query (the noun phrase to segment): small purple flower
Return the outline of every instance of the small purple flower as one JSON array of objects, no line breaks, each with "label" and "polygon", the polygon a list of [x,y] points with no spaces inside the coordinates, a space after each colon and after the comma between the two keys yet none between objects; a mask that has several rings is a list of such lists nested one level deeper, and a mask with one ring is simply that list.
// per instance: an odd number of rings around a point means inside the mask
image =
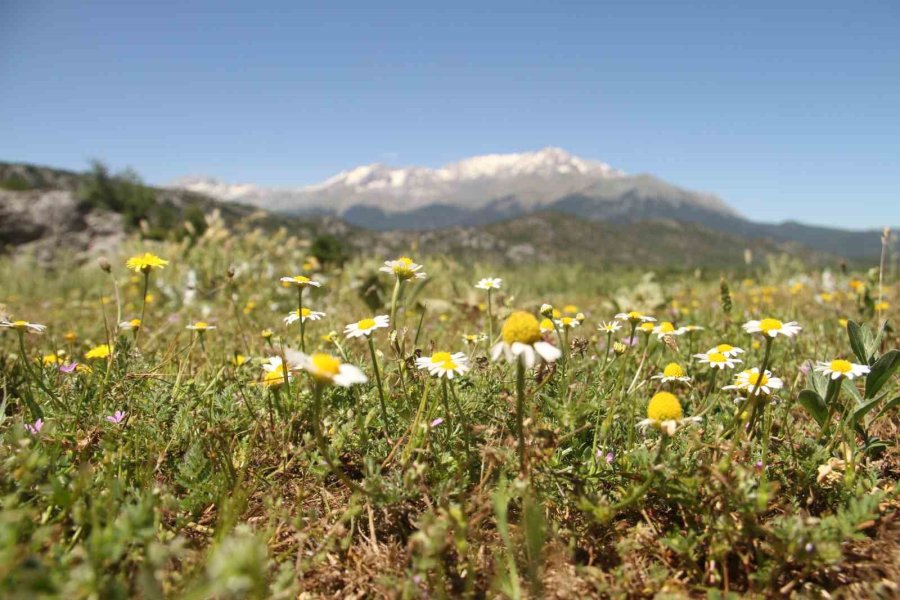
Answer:
[{"label": "small purple flower", "polygon": [[608,452],[605,457],[606,462],[609,466],[614,460],[615,456],[613,452]]},{"label": "small purple flower", "polygon": [[811,370],[811,364],[809,361],[805,361],[799,368],[799,369],[804,375],[808,375]]},{"label": "small purple flower", "polygon": [[430,425],[431,428],[434,428],[440,425],[444,422],[443,418],[438,417],[431,422]]},{"label": "small purple flower", "polygon": [[112,415],[105,417],[108,422],[115,424],[120,424],[126,417],[127,413],[118,410]]},{"label": "small purple flower", "polygon": [[755,469],[758,471],[762,471],[764,467],[764,464],[762,460],[758,460],[754,465]]},{"label": "small purple flower", "polygon": [[73,361],[74,362],[64,364],[59,367],[59,371],[63,373],[69,374],[74,372],[78,368],[78,363]]},{"label": "small purple flower", "polygon": [[39,418],[32,424],[25,423],[24,426],[26,430],[33,435],[38,435],[41,431],[44,425],[43,418]]},{"label": "small purple flower", "polygon": [[624,344],[631,347],[637,346],[639,342],[637,336],[631,336],[633,337],[626,338],[622,338],[621,341]]}]

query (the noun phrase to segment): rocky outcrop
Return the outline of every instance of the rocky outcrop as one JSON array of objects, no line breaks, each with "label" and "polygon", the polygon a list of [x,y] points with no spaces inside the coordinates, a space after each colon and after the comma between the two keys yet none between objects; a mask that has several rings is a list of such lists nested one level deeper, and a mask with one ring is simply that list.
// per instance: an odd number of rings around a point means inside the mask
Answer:
[{"label": "rocky outcrop", "polygon": [[0,191],[0,251],[34,254],[39,261],[46,263],[51,261],[60,253],[78,258],[83,258],[108,252],[116,247],[126,236],[122,215],[107,211],[95,210],[81,203],[74,192],[66,190],[40,191]]}]

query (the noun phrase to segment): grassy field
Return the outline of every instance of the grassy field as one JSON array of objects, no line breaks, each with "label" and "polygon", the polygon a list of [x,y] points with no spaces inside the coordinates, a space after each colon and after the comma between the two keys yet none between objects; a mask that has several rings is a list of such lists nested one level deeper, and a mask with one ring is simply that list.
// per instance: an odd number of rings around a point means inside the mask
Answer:
[{"label": "grassy field", "polygon": [[[198,240],[167,244],[133,242],[106,262],[39,268],[25,258],[0,260],[0,326],[0,596],[7,598],[522,598],[794,596],[892,597],[898,595],[898,365],[898,334],[889,325],[900,301],[900,288],[889,268],[855,272],[804,272],[802,265],[779,260],[738,273],[615,271],[609,265],[495,268],[411,250],[420,270],[392,257],[356,258],[343,265],[319,264],[302,241],[275,232],[235,236],[214,224]],[[485,277],[503,278],[498,290],[475,287]],[[284,323],[298,308],[307,319]],[[163,259],[131,261],[148,251]],[[772,372],[760,380],[751,368]]]}]

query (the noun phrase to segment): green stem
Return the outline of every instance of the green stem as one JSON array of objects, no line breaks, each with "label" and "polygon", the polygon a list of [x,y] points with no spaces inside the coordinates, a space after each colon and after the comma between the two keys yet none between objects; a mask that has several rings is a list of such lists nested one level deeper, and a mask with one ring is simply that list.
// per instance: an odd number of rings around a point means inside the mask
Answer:
[{"label": "green stem", "polygon": [[488,340],[489,345],[493,343],[493,327],[492,304],[492,289],[489,288],[487,291],[487,310],[488,332]]},{"label": "green stem", "polygon": [[395,330],[397,329],[396,318],[396,312],[400,289],[401,284],[401,280],[398,276],[396,279],[391,301],[390,326]]},{"label": "green stem", "polygon": [[373,337],[367,335],[367,339],[374,371],[378,391],[383,423],[382,427],[385,439],[389,440],[388,427],[389,422],[381,376],[379,369]]},{"label": "green stem", "polygon": [[517,393],[516,416],[516,424],[517,444],[519,459],[520,473],[523,478],[527,475],[527,464],[525,452],[524,423],[525,387],[525,367],[520,357],[517,357],[517,370],[516,389]]},{"label": "green stem", "polygon": [[144,282],[142,300],[142,304],[140,320],[140,326],[136,332],[134,342],[136,350],[138,347],[138,340],[141,332],[145,327],[145,315],[150,273],[149,271],[144,271]]},{"label": "green stem", "polygon": [[302,312],[303,308],[302,296],[303,294],[303,286],[298,286],[298,315],[300,322],[300,348],[302,352],[306,353],[305,340],[305,323]]}]

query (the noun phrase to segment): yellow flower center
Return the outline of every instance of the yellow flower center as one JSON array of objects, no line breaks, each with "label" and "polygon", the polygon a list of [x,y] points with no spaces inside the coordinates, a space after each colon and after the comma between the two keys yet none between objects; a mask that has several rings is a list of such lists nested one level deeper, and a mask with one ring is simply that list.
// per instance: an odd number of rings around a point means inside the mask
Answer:
[{"label": "yellow flower center", "polygon": [[660,421],[678,420],[682,418],[682,407],[677,397],[669,392],[657,392],[651,399],[648,405],[647,414],[648,419],[656,421]]},{"label": "yellow flower center", "polygon": [[771,318],[766,318],[761,320],[759,326],[762,332],[767,334],[772,331],[782,329],[783,323],[779,320]]},{"label": "yellow flower center", "polygon": [[458,366],[452,359],[452,355],[448,352],[438,352],[432,355],[431,360],[432,364],[439,364],[444,370],[455,370]]},{"label": "yellow flower center", "polygon": [[370,317],[365,319],[361,320],[357,323],[357,327],[361,330],[368,330],[373,329],[376,325],[376,321]]},{"label": "yellow flower center", "polygon": [[572,325],[575,321],[575,319],[571,317],[562,317],[561,321],[564,327],[571,327]]},{"label": "yellow flower center", "polygon": [[[760,385],[764,385],[768,383],[769,379],[768,375],[765,374],[749,372],[747,375],[748,383],[753,386]],[[761,376],[761,382],[759,381]]]},{"label": "yellow flower center", "polygon": [[725,363],[727,359],[725,355],[719,352],[715,352],[708,355],[708,359],[710,363]]},{"label": "yellow flower center", "polygon": [[666,377],[674,377],[679,378],[684,376],[684,372],[682,368],[679,364],[675,363],[670,363],[664,368],[663,375]]},{"label": "yellow flower center", "polygon": [[28,322],[23,320],[17,320],[12,323],[14,329],[26,329]]},{"label": "yellow flower center", "polygon": [[133,328],[138,328],[140,327],[142,323],[140,319],[135,318],[129,321],[129,325]]},{"label": "yellow flower center", "polygon": [[198,330],[204,330],[208,328],[208,323],[201,321],[199,321],[194,324],[194,328]]},{"label": "yellow flower center", "polygon": [[735,348],[734,347],[728,344],[721,344],[716,347],[716,351],[723,354],[731,351]]},{"label": "yellow flower center", "polygon": [[280,385],[284,383],[284,372],[283,365],[278,365],[270,371],[265,371],[262,381],[263,385],[267,387]]},{"label": "yellow flower center", "polygon": [[554,327],[552,320],[548,318],[544,318],[540,323],[540,329],[543,331],[553,331]]},{"label": "yellow flower center", "polygon": [[503,325],[501,333],[503,341],[510,345],[516,342],[526,344],[533,344],[541,339],[540,327],[536,318],[532,315],[524,311],[516,311],[509,316]]},{"label": "yellow flower center", "polygon": [[339,374],[341,363],[340,359],[324,353],[313,353],[310,358],[313,368],[313,375],[317,378],[330,380]]},{"label": "yellow flower center", "polygon": [[849,361],[841,359],[831,360],[830,367],[832,371],[844,374],[850,373],[852,370],[852,365]]},{"label": "yellow flower center", "polygon": [[645,322],[647,323],[643,323],[639,326],[639,330],[640,330],[646,333],[649,333],[653,331],[654,327],[653,323],[649,322]]},{"label": "yellow flower center", "polygon": [[670,333],[676,330],[671,322],[660,322],[659,328],[661,333]]},{"label": "yellow flower center", "polygon": [[636,321],[641,319],[643,315],[640,312],[636,311],[631,311],[627,313],[627,318],[628,316],[629,320]]}]

